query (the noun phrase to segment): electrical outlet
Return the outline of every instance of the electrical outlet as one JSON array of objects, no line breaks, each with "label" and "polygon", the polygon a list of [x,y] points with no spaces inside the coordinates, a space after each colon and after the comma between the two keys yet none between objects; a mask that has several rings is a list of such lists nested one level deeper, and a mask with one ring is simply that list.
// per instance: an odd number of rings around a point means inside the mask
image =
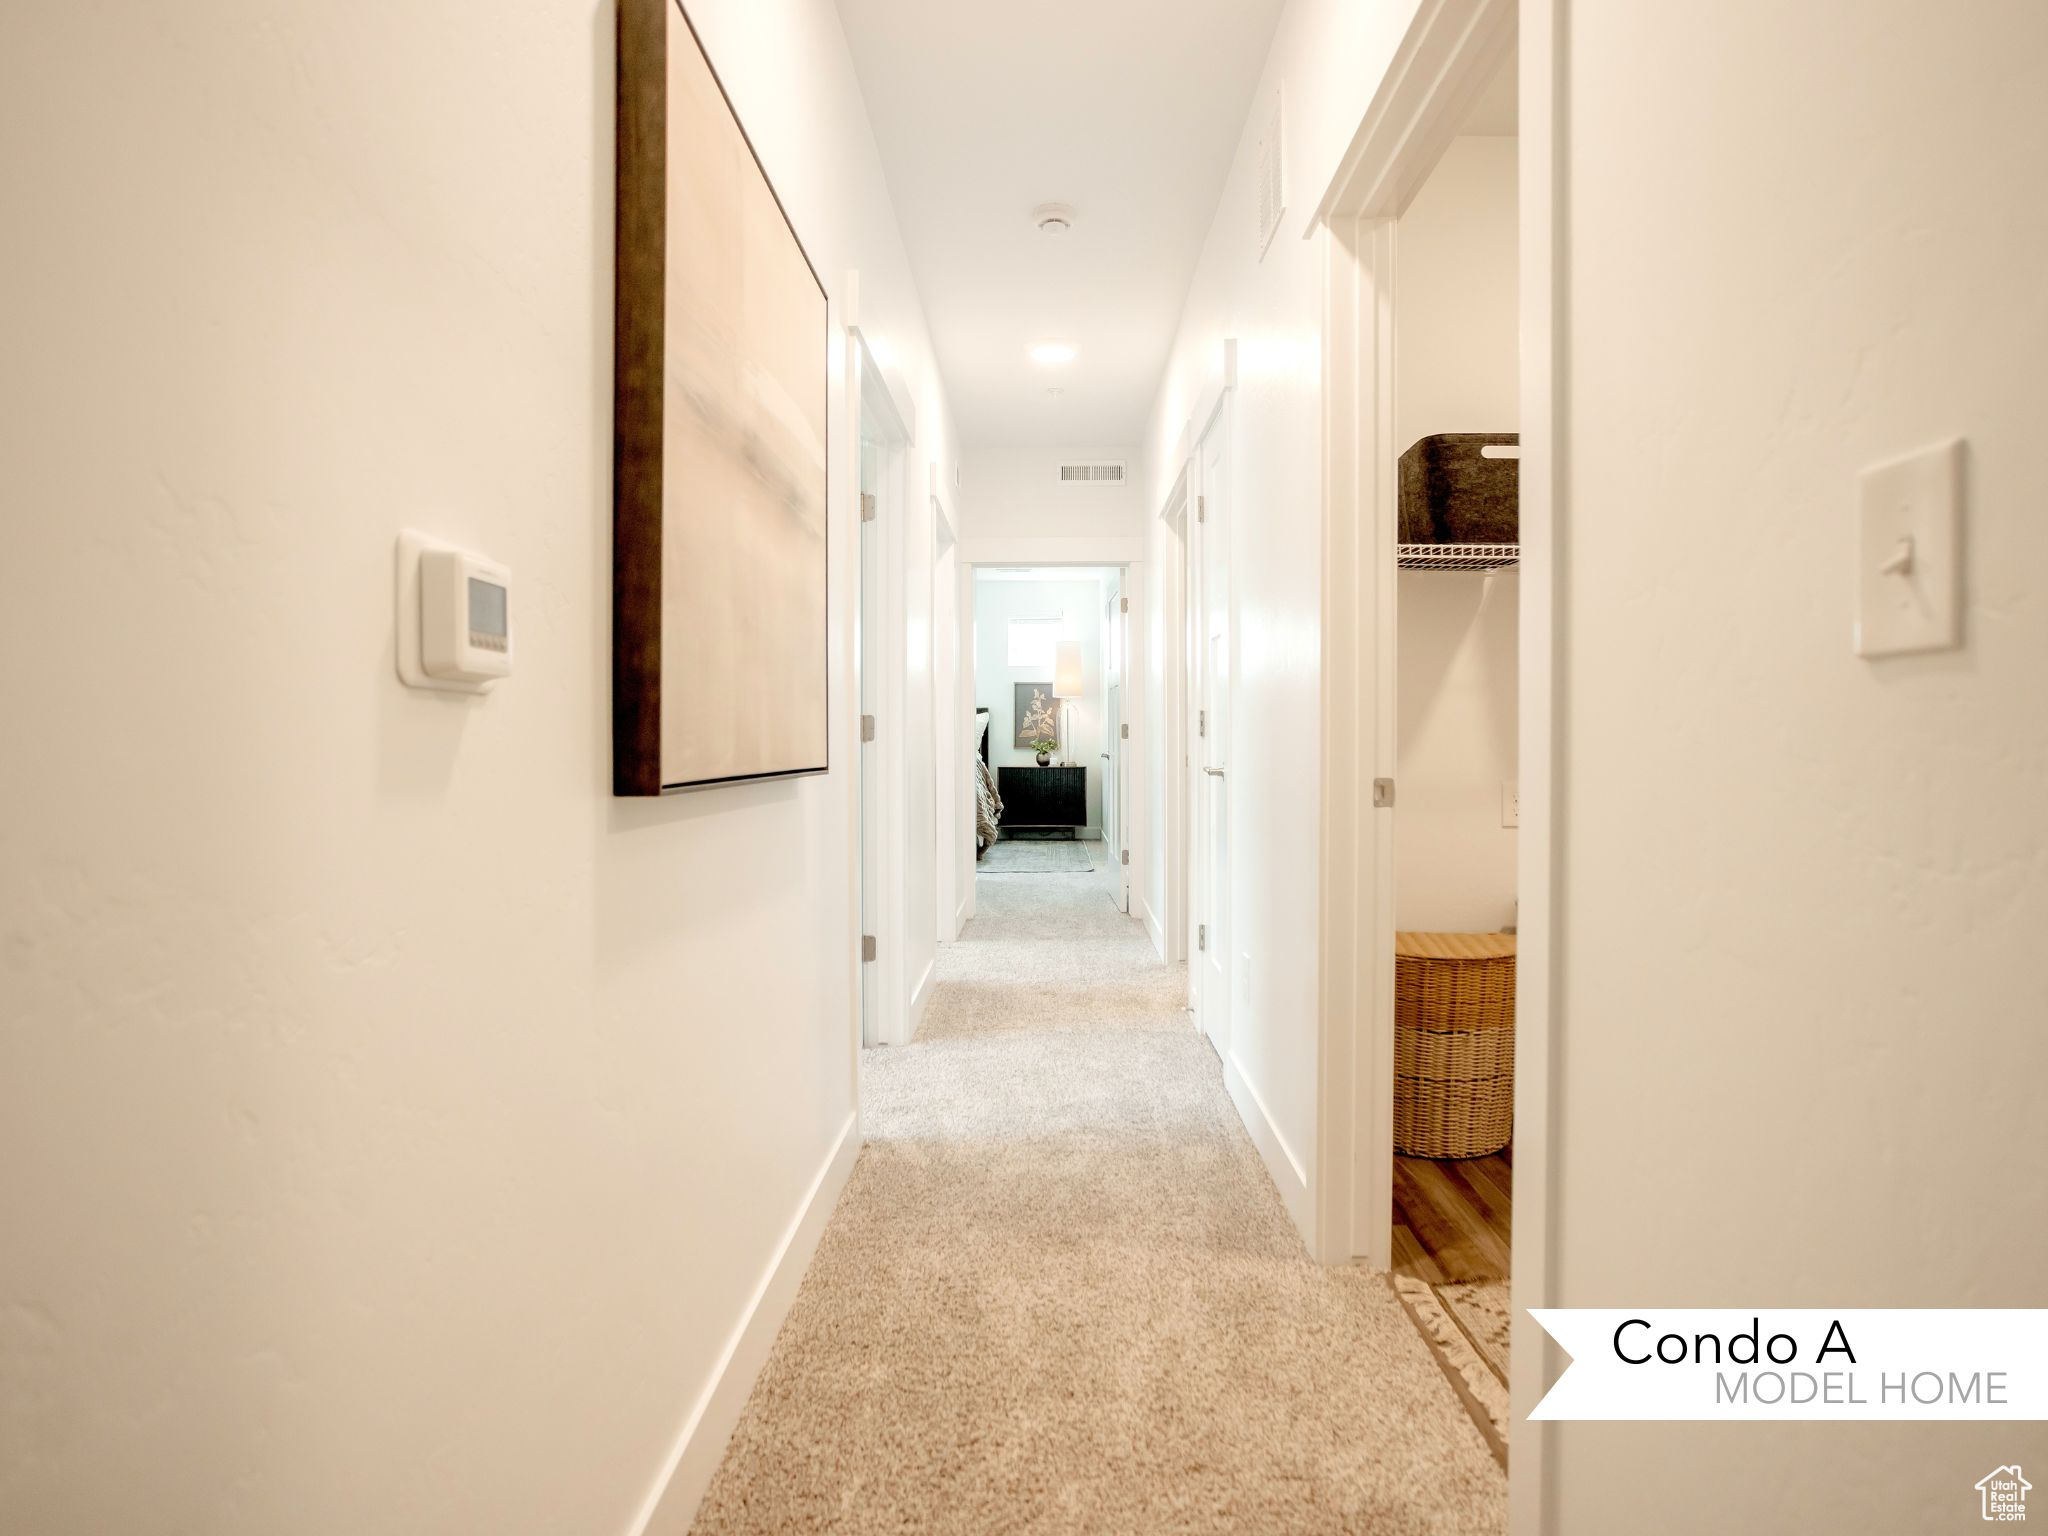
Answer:
[{"label": "electrical outlet", "polygon": [[1519,804],[1518,785],[1513,781],[1503,781],[1501,785],[1501,824],[1503,828],[1519,828]]}]

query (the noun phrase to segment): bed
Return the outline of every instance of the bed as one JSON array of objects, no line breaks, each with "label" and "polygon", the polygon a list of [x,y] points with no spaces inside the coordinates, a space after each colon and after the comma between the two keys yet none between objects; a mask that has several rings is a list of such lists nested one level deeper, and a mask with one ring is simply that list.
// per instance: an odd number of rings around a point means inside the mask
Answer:
[{"label": "bed", "polygon": [[990,710],[976,709],[976,748],[971,758],[970,773],[975,795],[977,839],[977,858],[982,857],[998,838],[1002,803],[989,762]]}]

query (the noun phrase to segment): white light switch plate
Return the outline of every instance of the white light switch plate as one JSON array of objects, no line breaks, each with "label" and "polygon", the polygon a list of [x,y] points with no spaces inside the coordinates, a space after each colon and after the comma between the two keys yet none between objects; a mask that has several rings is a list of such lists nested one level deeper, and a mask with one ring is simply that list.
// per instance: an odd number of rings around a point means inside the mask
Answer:
[{"label": "white light switch plate", "polygon": [[1900,459],[1866,469],[1860,477],[1860,532],[1858,558],[1858,599],[1854,635],[1855,654],[1869,658],[1960,646],[1960,538],[1962,482],[1962,442],[1953,440]]}]

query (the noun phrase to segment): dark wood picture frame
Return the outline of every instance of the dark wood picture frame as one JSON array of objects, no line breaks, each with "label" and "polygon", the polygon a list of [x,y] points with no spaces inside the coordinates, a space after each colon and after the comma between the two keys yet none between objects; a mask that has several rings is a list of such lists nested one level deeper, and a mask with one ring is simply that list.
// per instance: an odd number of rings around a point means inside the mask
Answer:
[{"label": "dark wood picture frame", "polygon": [[[794,777],[829,772],[829,672],[830,446],[824,424],[829,416],[829,298],[680,0],[618,0],[616,139],[615,345],[613,564],[613,793],[618,796],[650,796],[735,782]],[[819,580],[817,613],[802,616],[818,630],[815,760],[776,762],[751,770],[696,776],[663,773],[663,711],[688,709],[691,679],[665,675],[663,570],[668,532],[667,442],[669,244],[690,234],[670,224],[669,47],[694,46],[810,280],[816,285],[819,315],[816,379],[821,456],[816,466]]]},{"label": "dark wood picture frame", "polygon": [[1052,739],[1057,740],[1061,734],[1058,728],[1060,720],[1059,703],[1053,692],[1054,683],[1050,680],[1043,682],[1013,682],[1013,748],[1032,750],[1034,741],[1038,738],[1035,732],[1027,734],[1025,727],[1027,715],[1036,695],[1042,694],[1051,704]]}]

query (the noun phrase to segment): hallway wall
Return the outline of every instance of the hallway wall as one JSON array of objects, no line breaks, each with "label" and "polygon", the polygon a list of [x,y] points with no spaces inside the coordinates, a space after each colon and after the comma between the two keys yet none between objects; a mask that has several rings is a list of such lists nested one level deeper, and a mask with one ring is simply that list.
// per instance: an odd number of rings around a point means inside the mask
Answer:
[{"label": "hallway wall", "polygon": [[[0,1524],[41,1533],[628,1532],[700,1410],[663,1529],[679,1529],[736,1406],[757,1358],[738,1331],[758,1302],[769,1327],[787,1298],[766,1281],[814,1186],[829,1200],[854,1142],[849,727],[850,482],[835,484],[833,774],[637,803],[609,798],[612,5],[373,0],[337,13],[235,0],[6,7],[0,18],[0,189],[9,212],[0,431],[11,505],[0,569],[0,699],[9,741],[0,853]],[[916,395],[919,463],[956,461],[918,299],[830,0],[692,0],[691,12],[829,290],[859,266],[863,328],[886,340]],[[392,672],[392,539],[410,524],[475,545],[514,569],[519,672],[483,702],[405,691]],[[835,358],[835,471],[848,442]]]},{"label": "hallway wall", "polygon": [[[2048,217],[2027,190],[2048,183],[2048,9],[2002,0],[1643,7],[1628,0],[1576,0],[1570,8],[1565,292],[1569,441],[1564,461],[1558,862],[1565,878],[1558,961],[1556,1305],[2038,1307],[2048,1301],[2047,973],[2032,959],[2048,926],[2047,462],[2041,456],[2041,358],[2048,353]],[[2038,1425],[1838,1423],[1804,1434],[1751,1425],[1559,1425],[1553,1494],[1560,1533],[1640,1528],[1646,1507],[1669,1532],[1959,1530],[1980,1523],[1975,1481],[2041,1440]],[[1858,470],[1957,434],[1967,439],[1964,650],[1868,662],[1851,654]]]},{"label": "hallway wall", "polygon": [[[1220,378],[1225,341],[1236,340],[1237,378],[1232,407],[1235,485],[1231,564],[1237,668],[1229,756],[1234,817],[1232,881],[1238,965],[1250,960],[1250,987],[1234,1002],[1231,1049],[1234,1095],[1299,1226],[1312,1245],[1317,1117],[1316,957],[1319,799],[1321,558],[1320,549],[1321,292],[1316,248],[1302,233],[1416,8],[1415,0],[1366,7],[1340,0],[1294,0],[1282,15],[1189,295],[1145,435],[1143,500],[1154,569],[1172,548],[1170,531],[1156,520],[1204,423],[1190,421]],[[1282,87],[1285,218],[1262,257],[1256,236],[1257,152]],[[1158,796],[1163,759],[1147,769]]]},{"label": "hallway wall", "polygon": [[[997,559],[1017,564],[1103,558],[1099,547],[1076,555],[1068,541],[1143,540],[1146,517],[1139,493],[1137,452],[1132,446],[1058,448],[975,446],[968,452],[962,478],[966,504],[959,531],[972,559]],[[1062,462],[1126,462],[1131,477],[1123,484],[1060,483],[1056,472]],[[990,554],[992,544],[1001,544],[1001,552]]]}]

